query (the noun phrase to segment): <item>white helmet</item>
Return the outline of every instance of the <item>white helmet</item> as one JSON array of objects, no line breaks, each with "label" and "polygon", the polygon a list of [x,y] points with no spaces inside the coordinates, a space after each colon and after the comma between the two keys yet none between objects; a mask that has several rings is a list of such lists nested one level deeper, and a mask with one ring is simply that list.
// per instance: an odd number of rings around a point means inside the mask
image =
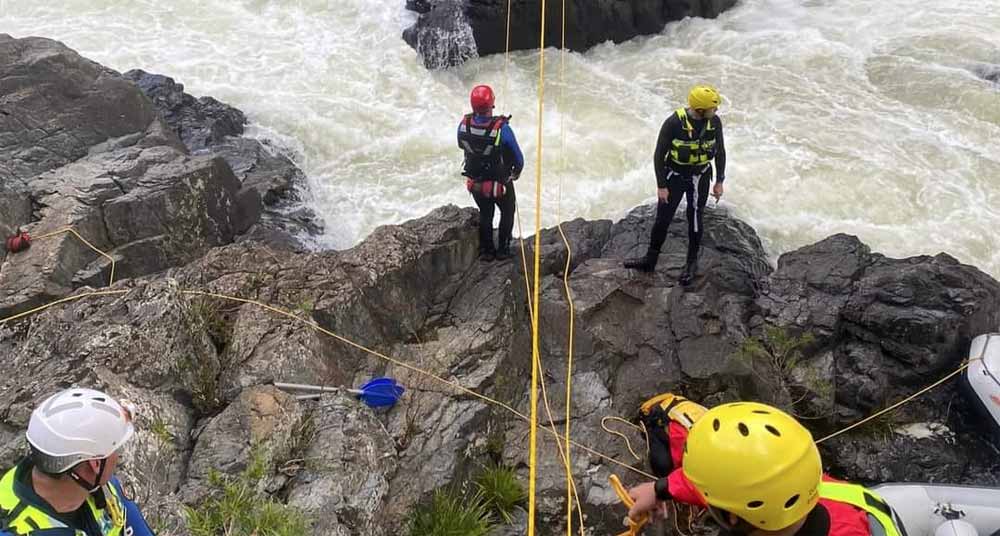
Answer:
[{"label": "white helmet", "polygon": [[109,457],[130,439],[134,433],[131,408],[124,407],[105,393],[91,389],[71,388],[50,396],[31,415],[26,435],[34,453],[35,464],[41,470],[50,474],[63,474],[81,462],[89,460],[101,460]]}]

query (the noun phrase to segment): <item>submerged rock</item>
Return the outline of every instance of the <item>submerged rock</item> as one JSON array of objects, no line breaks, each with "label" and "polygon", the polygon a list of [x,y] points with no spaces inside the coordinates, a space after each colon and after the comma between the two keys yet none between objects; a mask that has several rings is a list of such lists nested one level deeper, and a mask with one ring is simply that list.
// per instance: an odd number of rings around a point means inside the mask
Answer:
[{"label": "submerged rock", "polygon": [[[434,69],[458,65],[471,58],[505,52],[507,48],[507,0],[419,0],[408,2],[406,7],[420,14],[415,24],[404,31],[403,39],[417,51],[427,68]],[[572,0],[566,3],[566,48],[575,51],[584,51],[598,44],[608,41],[619,43],[637,36],[660,33],[667,23],[689,17],[713,18],[735,5],[736,0],[713,0],[694,2],[683,0],[637,0],[615,1]],[[509,50],[538,49],[541,18],[540,1],[532,0],[511,2]],[[559,2],[549,2],[547,6],[545,43],[549,46],[559,46],[562,40],[561,28],[562,6]]]}]

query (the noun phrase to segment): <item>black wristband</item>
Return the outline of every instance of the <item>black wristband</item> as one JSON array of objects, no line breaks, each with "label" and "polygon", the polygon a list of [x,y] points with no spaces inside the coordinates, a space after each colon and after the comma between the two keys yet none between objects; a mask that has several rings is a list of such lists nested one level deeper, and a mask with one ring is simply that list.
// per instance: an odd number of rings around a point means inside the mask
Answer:
[{"label": "black wristband", "polygon": [[668,501],[672,499],[672,497],[669,491],[669,484],[667,478],[660,478],[655,482],[654,487],[655,493],[657,500],[662,501]]}]

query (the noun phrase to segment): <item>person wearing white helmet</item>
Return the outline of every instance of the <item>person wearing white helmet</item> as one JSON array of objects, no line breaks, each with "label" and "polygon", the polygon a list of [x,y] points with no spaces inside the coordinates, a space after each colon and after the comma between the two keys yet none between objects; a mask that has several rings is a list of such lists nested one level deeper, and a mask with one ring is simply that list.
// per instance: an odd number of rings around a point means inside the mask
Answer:
[{"label": "person wearing white helmet", "polygon": [[31,453],[0,477],[0,534],[50,536],[153,536],[134,503],[125,498],[120,484],[114,476],[121,448],[134,436],[131,408],[102,392],[90,389],[72,388],[56,393],[45,400],[32,412],[26,435]]}]

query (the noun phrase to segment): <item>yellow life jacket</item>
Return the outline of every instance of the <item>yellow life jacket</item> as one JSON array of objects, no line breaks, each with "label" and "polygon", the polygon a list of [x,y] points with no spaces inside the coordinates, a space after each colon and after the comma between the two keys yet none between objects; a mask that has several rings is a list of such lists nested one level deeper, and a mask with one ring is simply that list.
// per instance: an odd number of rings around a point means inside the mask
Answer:
[{"label": "yellow life jacket", "polygon": [[676,468],[671,452],[669,432],[669,425],[671,421],[676,422],[688,430],[706,413],[706,408],[681,396],[670,393],[663,393],[647,400],[640,406],[638,420],[644,424],[649,439],[649,460],[650,468],[656,477],[665,477]]},{"label": "yellow life jacket", "polygon": [[[707,412],[706,408],[681,396],[670,393],[663,393],[647,400],[640,407],[640,417],[644,419],[652,417],[659,428],[667,429],[668,420],[676,422],[688,429]],[[661,417],[657,419],[656,414],[661,412],[666,419]],[[655,411],[658,407],[660,412]]]},{"label": "yellow life jacket", "polygon": [[711,119],[707,120],[703,129],[696,134],[683,106],[675,111],[681,122],[683,129],[686,133],[686,139],[676,138],[671,141],[671,148],[667,157],[673,163],[682,166],[705,166],[715,157],[716,149],[716,133]]},{"label": "yellow life jacket", "polygon": [[883,499],[873,492],[860,485],[823,481],[819,487],[819,494],[821,498],[848,504],[865,511],[868,515],[872,536],[906,536],[905,529],[893,510]]},{"label": "yellow life jacket", "polygon": [[[0,480],[0,531],[6,530],[19,536],[25,536],[37,530],[52,529],[66,529],[73,530],[76,536],[88,536],[84,531],[76,527],[70,527],[56,517],[47,505],[34,504],[18,495],[18,481],[22,476],[24,471],[30,471],[30,464],[23,462],[6,472]],[[110,484],[103,485],[100,491],[87,497],[86,503],[97,525],[101,530],[102,536],[122,536],[126,522],[125,505],[115,486]],[[104,493],[104,507],[98,507],[97,493]]]}]

